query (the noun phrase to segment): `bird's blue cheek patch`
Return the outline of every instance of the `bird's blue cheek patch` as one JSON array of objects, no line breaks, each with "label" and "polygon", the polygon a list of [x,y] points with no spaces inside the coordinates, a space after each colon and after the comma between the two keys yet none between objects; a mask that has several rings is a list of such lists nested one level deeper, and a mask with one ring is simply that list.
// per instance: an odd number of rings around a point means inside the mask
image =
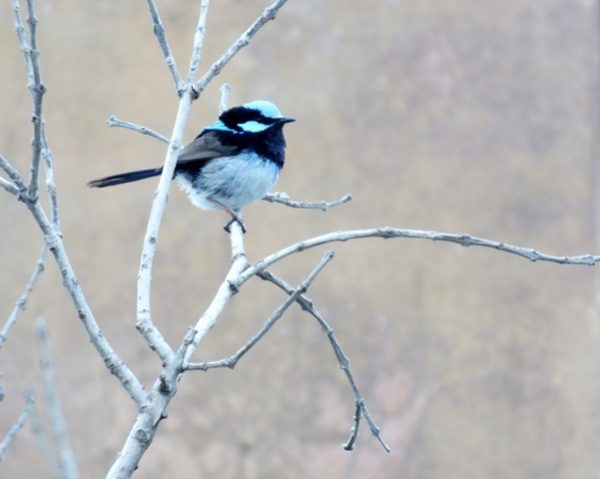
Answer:
[{"label": "bird's blue cheek patch", "polygon": [[238,125],[243,131],[248,132],[252,132],[254,133],[263,131],[267,129],[270,125],[266,125],[266,124],[255,121],[249,121],[245,122]]}]

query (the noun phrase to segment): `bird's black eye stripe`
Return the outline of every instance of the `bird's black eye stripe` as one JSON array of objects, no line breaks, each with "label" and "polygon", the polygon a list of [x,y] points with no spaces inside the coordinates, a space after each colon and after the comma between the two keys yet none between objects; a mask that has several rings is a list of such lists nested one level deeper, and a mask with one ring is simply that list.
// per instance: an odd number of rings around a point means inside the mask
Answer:
[{"label": "bird's black eye stripe", "polygon": [[247,122],[253,121],[267,125],[271,125],[277,121],[277,119],[264,116],[260,111],[241,106],[229,109],[221,114],[220,119],[226,126],[234,130],[241,131],[243,130],[238,126]]}]

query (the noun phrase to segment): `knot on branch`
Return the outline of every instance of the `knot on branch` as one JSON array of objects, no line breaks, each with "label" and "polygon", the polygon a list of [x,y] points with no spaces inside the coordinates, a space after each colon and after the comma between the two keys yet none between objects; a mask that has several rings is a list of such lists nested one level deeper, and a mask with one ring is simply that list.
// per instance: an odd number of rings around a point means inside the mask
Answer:
[{"label": "knot on branch", "polygon": [[459,237],[460,244],[461,243],[464,247],[468,247],[474,244],[474,241],[472,236],[468,234],[464,234]]},{"label": "knot on branch", "polygon": [[151,438],[150,434],[146,431],[142,429],[138,429],[135,433],[135,437],[138,442],[142,445],[147,448],[151,442]]}]

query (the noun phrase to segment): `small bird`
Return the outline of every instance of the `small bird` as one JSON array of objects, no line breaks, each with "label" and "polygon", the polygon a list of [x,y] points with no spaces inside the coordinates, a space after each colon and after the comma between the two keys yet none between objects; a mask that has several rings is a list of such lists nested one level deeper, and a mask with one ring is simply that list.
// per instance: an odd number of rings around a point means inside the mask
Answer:
[{"label": "small bird", "polygon": [[[173,177],[195,206],[209,210],[226,210],[233,219],[224,227],[228,231],[232,222],[237,221],[245,233],[246,229],[240,212],[245,206],[263,197],[272,187],[278,178],[285,159],[285,140],[283,134],[283,126],[296,120],[282,116],[276,105],[268,101],[257,100],[228,109],[219,116],[218,120],[203,129],[197,137],[180,151],[176,164]],[[101,188],[140,180],[161,175],[163,168],[158,167],[117,174],[90,181],[87,186]]]}]

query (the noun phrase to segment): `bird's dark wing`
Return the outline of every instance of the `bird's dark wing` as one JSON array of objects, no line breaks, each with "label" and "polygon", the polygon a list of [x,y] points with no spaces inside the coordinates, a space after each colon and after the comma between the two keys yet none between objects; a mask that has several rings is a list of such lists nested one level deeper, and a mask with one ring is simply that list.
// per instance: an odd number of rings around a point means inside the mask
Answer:
[{"label": "bird's dark wing", "polygon": [[189,144],[182,149],[178,157],[177,164],[182,166],[189,162],[206,161],[215,158],[237,154],[240,150],[239,146],[224,144],[215,131],[205,130]]}]

